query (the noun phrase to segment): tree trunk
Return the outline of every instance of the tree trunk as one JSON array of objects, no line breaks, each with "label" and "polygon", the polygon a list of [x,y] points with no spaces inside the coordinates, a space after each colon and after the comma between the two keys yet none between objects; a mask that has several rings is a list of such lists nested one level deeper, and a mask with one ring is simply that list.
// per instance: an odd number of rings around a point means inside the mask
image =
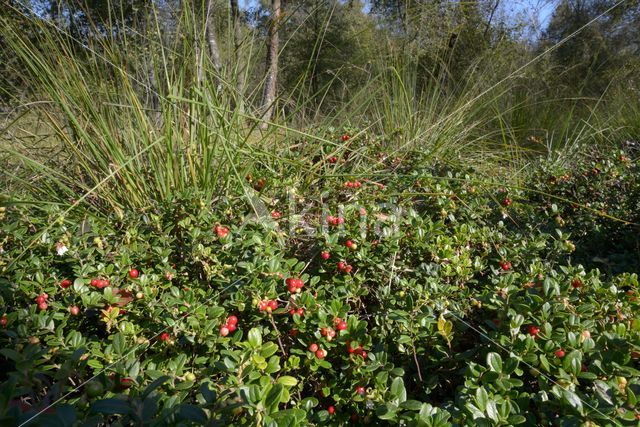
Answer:
[{"label": "tree trunk", "polygon": [[244,113],[244,103],[245,79],[245,67],[241,55],[242,35],[240,18],[238,4],[238,0],[230,0],[231,16],[233,21],[234,39],[234,54],[236,78],[236,107],[241,114]]},{"label": "tree trunk", "polygon": [[259,125],[261,129],[265,129],[268,125],[267,121],[271,120],[273,113],[276,91],[278,68],[278,61],[279,39],[278,29],[281,13],[281,4],[280,0],[272,0],[272,8],[269,29],[269,37],[266,62],[266,78],[262,102],[263,113],[262,118],[263,122]]},{"label": "tree trunk", "polygon": [[216,72],[220,72],[221,66],[220,53],[216,37],[214,25],[214,20],[212,14],[213,9],[212,0],[206,0],[205,30],[209,51],[209,56],[213,66]]}]

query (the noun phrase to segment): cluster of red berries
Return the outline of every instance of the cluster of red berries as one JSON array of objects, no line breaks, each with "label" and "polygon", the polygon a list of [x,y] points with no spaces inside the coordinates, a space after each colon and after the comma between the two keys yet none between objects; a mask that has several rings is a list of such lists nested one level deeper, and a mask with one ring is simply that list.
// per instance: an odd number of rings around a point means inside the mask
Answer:
[{"label": "cluster of red berries", "polygon": [[351,137],[347,134],[343,134],[341,138],[342,141],[348,141],[350,138]]},{"label": "cluster of red berries", "polygon": [[328,158],[328,162],[332,164],[333,164],[337,163],[338,159],[336,156],[332,156]]},{"label": "cluster of red berries", "polygon": [[278,304],[277,300],[263,300],[259,302],[258,307],[260,311],[265,311],[268,313],[270,313],[278,308]]},{"label": "cluster of red berries", "polygon": [[331,215],[330,215],[328,216],[327,217],[327,222],[329,225],[336,226],[343,224],[344,224],[344,218],[342,217],[335,217]]},{"label": "cluster of red berries", "polygon": [[333,328],[327,327],[322,327],[320,333],[321,331],[321,335],[327,339],[327,341],[332,341],[336,334],[335,330]]},{"label": "cluster of red berries", "polygon": [[220,328],[220,335],[224,337],[234,332],[237,328],[238,318],[234,315],[230,315],[227,319],[226,323]]},{"label": "cluster of red berries", "polygon": [[337,267],[339,271],[344,273],[349,274],[352,272],[353,267],[350,265],[342,261],[341,261],[337,263]]},{"label": "cluster of red berries", "polygon": [[131,279],[136,279],[138,278],[140,273],[139,272],[137,269],[133,268],[129,270],[129,275]]},{"label": "cluster of red berries", "polygon": [[363,185],[362,184],[361,182],[356,180],[357,181],[347,181],[344,183],[344,187],[349,188],[359,188]]},{"label": "cluster of red berries", "polygon": [[64,289],[65,289],[69,288],[72,284],[71,280],[67,279],[65,279],[60,282],[60,287]]},{"label": "cluster of red berries", "polygon": [[110,281],[107,279],[101,279],[95,278],[90,281],[90,285],[98,289],[102,289],[107,287],[110,286]]},{"label": "cluster of red berries", "polygon": [[36,303],[38,304],[38,308],[41,310],[45,310],[49,307],[48,306],[46,302],[49,296],[45,293],[41,294],[36,298]]},{"label": "cluster of red berries", "polygon": [[501,206],[507,207],[511,205],[512,203],[511,199],[507,197],[508,198],[504,198],[501,203],[503,205]]},{"label": "cluster of red berries", "polygon": [[281,218],[282,214],[278,211],[275,210],[271,212],[271,215],[272,219],[276,220]]},{"label": "cluster of red berries", "polygon": [[326,357],[327,353],[325,349],[320,348],[317,344],[313,343],[309,345],[309,351],[315,354],[315,356],[319,359],[323,359]]},{"label": "cluster of red berries", "polygon": [[353,348],[350,341],[347,341],[346,344],[348,353],[351,354],[359,355],[360,356],[364,359],[366,359],[367,355],[367,353],[363,348],[361,344],[359,344],[357,348]]},{"label": "cluster of red berries", "polygon": [[301,280],[303,279],[295,278],[287,278],[285,282],[287,286],[290,293],[300,293],[305,283]]},{"label": "cluster of red berries", "polygon": [[302,316],[306,313],[305,312],[304,308],[300,308],[296,309],[293,308],[289,310],[289,314],[293,316],[295,314],[299,314],[297,315]]},{"label": "cluster of red berries", "polygon": [[511,269],[512,268],[512,264],[510,262],[502,260],[502,261],[499,262],[499,265],[503,271],[507,271]]},{"label": "cluster of red berries", "polygon": [[165,342],[169,342],[171,338],[169,333],[165,332],[163,332],[160,336],[160,341]]},{"label": "cluster of red berries", "polygon": [[215,226],[214,230],[219,238],[224,238],[228,235],[229,231],[230,230],[226,227],[222,226],[218,224],[218,225]]},{"label": "cluster of red berries", "polygon": [[357,249],[357,244],[354,242],[350,240],[347,240],[345,244],[345,245],[348,249],[355,250]]}]

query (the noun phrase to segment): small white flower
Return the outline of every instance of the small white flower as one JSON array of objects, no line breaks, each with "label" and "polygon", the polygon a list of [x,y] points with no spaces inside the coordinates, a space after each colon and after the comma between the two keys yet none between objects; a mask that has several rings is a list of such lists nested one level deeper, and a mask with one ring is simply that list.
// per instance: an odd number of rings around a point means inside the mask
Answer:
[{"label": "small white flower", "polygon": [[56,244],[56,249],[57,253],[59,256],[63,256],[68,250],[68,249],[63,243],[59,242],[57,243]]}]

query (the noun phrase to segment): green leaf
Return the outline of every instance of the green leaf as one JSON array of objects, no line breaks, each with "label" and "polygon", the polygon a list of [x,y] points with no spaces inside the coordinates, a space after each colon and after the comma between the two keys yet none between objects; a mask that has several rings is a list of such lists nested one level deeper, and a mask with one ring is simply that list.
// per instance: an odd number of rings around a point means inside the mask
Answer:
[{"label": "green leaf", "polygon": [[499,354],[495,353],[496,352],[492,352],[487,355],[487,364],[492,371],[499,373],[502,371],[502,360]]},{"label": "green leaf", "polygon": [[154,390],[160,386],[170,378],[169,376],[162,376],[156,379],[147,386],[141,395],[141,399],[144,399],[151,394]]},{"label": "green leaf", "polygon": [[264,399],[265,406],[269,409],[269,413],[275,412],[277,409],[281,399],[284,388],[282,384],[275,383],[268,392]]},{"label": "green leaf", "polygon": [[396,416],[397,408],[395,408],[389,404],[385,404],[387,405],[382,405],[376,408],[376,414],[380,419],[387,420],[391,420],[395,418]]},{"label": "green leaf", "polygon": [[111,398],[109,399],[105,399],[94,402],[91,406],[91,411],[94,412],[111,415],[119,414],[122,415],[128,414],[131,412],[131,408],[128,402],[120,399]]},{"label": "green leaf", "polygon": [[391,387],[391,394],[394,399],[398,400],[399,403],[406,401],[406,391],[402,377],[398,377],[393,380]]},{"label": "green leaf", "polygon": [[295,386],[298,382],[297,379],[291,376],[282,376],[277,379],[277,383],[281,384],[287,387],[291,387]]},{"label": "green leaf", "polygon": [[486,407],[486,411],[485,411],[488,417],[493,421],[497,423],[499,420],[499,416],[498,411],[496,407],[495,401],[491,400],[489,400]]},{"label": "green leaf", "polygon": [[260,329],[256,328],[253,328],[249,331],[248,336],[248,341],[252,348],[256,349],[262,345],[262,335]]},{"label": "green leaf", "polygon": [[180,419],[194,422],[198,424],[202,425],[206,424],[208,419],[206,413],[200,408],[194,405],[188,404],[181,404],[178,411],[178,415]]},{"label": "green leaf", "polygon": [[476,391],[475,395],[476,401],[480,410],[480,411],[484,412],[486,409],[489,398],[487,391],[481,385]]},{"label": "green leaf", "polygon": [[563,389],[562,393],[567,402],[581,413],[583,412],[583,406],[582,401],[577,394],[569,390],[567,390]]},{"label": "green leaf", "polygon": [[420,410],[422,406],[422,402],[415,400],[407,400],[399,405],[401,408],[413,411],[418,411]]}]

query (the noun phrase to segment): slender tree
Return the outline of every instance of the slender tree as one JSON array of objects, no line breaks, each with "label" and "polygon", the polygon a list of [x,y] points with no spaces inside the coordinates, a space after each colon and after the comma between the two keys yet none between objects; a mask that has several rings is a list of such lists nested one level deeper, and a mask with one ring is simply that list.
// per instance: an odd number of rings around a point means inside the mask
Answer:
[{"label": "slender tree", "polygon": [[242,40],[242,33],[240,15],[237,0],[230,0],[231,17],[233,26],[234,52],[236,87],[236,106],[241,114],[244,112],[244,98],[243,100],[245,89],[245,64],[244,64],[241,52]]},{"label": "slender tree", "polygon": [[266,62],[266,76],[262,101],[263,114],[262,119],[263,121],[260,126],[263,129],[268,126],[267,122],[272,118],[273,114],[276,92],[278,73],[279,32],[278,29],[280,23],[281,11],[281,0],[271,0],[271,13],[268,34],[268,42]]}]

